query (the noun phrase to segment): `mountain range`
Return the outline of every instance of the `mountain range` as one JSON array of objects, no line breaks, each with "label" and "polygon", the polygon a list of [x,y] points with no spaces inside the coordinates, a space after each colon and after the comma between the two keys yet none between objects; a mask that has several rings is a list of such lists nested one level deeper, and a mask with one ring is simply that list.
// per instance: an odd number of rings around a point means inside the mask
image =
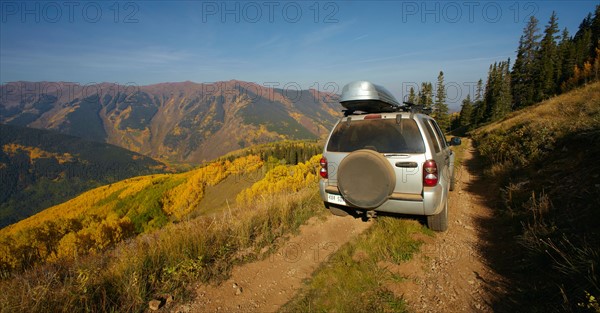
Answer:
[{"label": "mountain range", "polygon": [[267,87],[255,83],[232,80],[232,81],[203,84],[190,82],[164,83],[142,86],[105,83],[83,85],[65,82],[17,82],[0,85],[0,123],[56,131],[94,141],[108,143],[161,160],[194,164],[209,160],[231,151],[257,144],[272,142],[284,139],[317,139],[326,135],[336,119],[341,116],[337,95],[314,90],[280,89]]}]

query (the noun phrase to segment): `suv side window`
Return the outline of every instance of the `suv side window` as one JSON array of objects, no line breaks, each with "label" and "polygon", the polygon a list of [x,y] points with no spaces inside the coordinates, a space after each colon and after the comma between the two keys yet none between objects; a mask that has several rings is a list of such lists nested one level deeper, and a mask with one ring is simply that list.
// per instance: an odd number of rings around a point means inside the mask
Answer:
[{"label": "suv side window", "polygon": [[445,136],[439,127],[437,123],[435,120],[430,120],[439,137],[439,138],[442,148],[446,148],[448,146],[446,140]]},{"label": "suv side window", "polygon": [[440,152],[441,150],[441,146],[430,120],[425,120],[424,124],[431,142],[432,142],[434,150],[436,154]]}]

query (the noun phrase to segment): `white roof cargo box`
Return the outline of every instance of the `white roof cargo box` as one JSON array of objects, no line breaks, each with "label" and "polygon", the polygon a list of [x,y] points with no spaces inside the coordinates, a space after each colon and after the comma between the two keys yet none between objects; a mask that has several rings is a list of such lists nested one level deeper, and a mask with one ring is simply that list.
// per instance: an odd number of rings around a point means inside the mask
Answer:
[{"label": "white roof cargo box", "polygon": [[389,91],[383,87],[366,81],[355,81],[343,86],[340,103],[349,111],[362,111],[367,113],[376,112],[391,112],[396,111],[402,106]]}]

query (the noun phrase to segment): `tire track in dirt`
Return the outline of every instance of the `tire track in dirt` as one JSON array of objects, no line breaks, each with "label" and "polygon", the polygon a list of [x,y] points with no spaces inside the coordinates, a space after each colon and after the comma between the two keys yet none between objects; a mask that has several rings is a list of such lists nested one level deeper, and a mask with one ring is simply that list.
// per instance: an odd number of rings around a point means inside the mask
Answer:
[{"label": "tire track in dirt", "polygon": [[180,306],[175,312],[275,312],[283,305],[288,302],[303,285],[304,280],[310,278],[316,269],[343,245],[351,240],[371,226],[373,222],[364,222],[349,216],[343,217],[329,215],[324,221],[316,217],[311,218],[307,224],[300,227],[300,232],[288,241],[271,256],[263,260],[234,267],[229,279],[217,286],[207,285],[202,285],[197,288],[197,296],[193,303]]}]

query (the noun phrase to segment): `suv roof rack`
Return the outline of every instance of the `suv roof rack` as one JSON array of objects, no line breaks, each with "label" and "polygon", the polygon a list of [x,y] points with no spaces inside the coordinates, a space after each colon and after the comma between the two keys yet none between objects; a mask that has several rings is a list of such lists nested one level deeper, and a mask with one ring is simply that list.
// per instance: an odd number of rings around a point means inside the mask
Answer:
[{"label": "suv roof rack", "polygon": [[429,107],[425,107],[425,105],[420,104],[416,104],[408,102],[403,102],[403,105],[396,107],[392,110],[369,110],[365,111],[361,110],[346,109],[342,110],[344,117],[355,114],[358,110],[359,114],[381,113],[404,112],[410,112],[411,114],[420,113],[428,115],[432,114],[433,109]]},{"label": "suv roof rack", "polygon": [[427,115],[431,114],[433,110],[432,109],[431,107],[425,107],[425,105],[420,104],[416,104],[409,102],[403,102],[404,105],[400,108],[402,108],[404,112],[419,113],[427,114]]}]

